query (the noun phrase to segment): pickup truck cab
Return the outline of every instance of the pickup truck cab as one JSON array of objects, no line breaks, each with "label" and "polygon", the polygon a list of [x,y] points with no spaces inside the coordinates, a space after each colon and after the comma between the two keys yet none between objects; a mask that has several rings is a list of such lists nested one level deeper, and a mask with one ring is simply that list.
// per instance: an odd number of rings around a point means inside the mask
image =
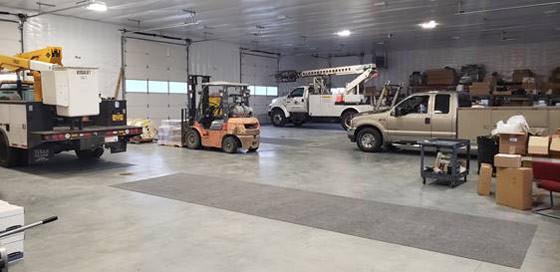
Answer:
[{"label": "pickup truck cab", "polygon": [[383,145],[388,145],[392,143],[412,143],[422,139],[437,138],[456,138],[457,134],[457,109],[460,107],[471,107],[470,97],[454,92],[433,91],[431,92],[413,94],[403,100],[390,109],[385,111],[376,113],[372,112],[368,112],[357,115],[351,121],[348,136],[352,142],[356,142],[361,151],[370,152],[380,151]]},{"label": "pickup truck cab", "polygon": [[356,95],[320,94],[311,86],[302,86],[294,89],[286,96],[274,99],[268,107],[268,114],[274,126],[281,127],[290,122],[299,127],[307,121],[340,121],[343,128],[347,130],[350,126],[350,121],[356,114],[373,110],[373,106],[367,100],[364,95]]}]

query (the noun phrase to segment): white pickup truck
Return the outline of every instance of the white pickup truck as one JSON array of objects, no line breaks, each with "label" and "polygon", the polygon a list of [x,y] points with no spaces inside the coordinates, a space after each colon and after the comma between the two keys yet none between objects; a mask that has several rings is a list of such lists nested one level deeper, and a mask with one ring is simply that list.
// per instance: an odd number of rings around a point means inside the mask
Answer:
[{"label": "white pickup truck", "polygon": [[382,147],[395,143],[415,143],[419,140],[434,138],[458,138],[471,140],[471,144],[476,144],[477,136],[489,135],[497,122],[501,120],[506,120],[515,115],[523,115],[532,128],[539,128],[549,132],[553,132],[560,128],[560,107],[503,107],[471,108],[470,96],[454,92],[433,91],[425,93],[417,93],[408,97],[389,110],[377,113],[371,112],[358,115],[351,120],[351,126],[348,132],[348,136],[352,142],[356,142],[361,151],[372,152],[380,151]]}]

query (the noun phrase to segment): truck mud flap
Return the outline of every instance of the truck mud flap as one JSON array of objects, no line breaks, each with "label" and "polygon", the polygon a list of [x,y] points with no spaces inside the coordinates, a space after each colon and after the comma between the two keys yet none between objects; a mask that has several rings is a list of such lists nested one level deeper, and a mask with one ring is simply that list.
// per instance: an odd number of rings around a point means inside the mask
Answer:
[{"label": "truck mud flap", "polygon": [[79,141],[79,144],[80,150],[91,150],[100,147],[104,144],[104,138],[100,137],[96,137],[92,138],[82,139]]},{"label": "truck mud flap", "polygon": [[110,149],[111,153],[117,153],[126,152],[127,150],[127,142],[125,141],[120,141],[114,143],[106,144]]},{"label": "truck mud flap", "polygon": [[32,164],[49,161],[54,155],[54,151],[49,147],[41,147],[39,148],[31,149],[27,151],[28,157],[28,161],[31,165]]}]

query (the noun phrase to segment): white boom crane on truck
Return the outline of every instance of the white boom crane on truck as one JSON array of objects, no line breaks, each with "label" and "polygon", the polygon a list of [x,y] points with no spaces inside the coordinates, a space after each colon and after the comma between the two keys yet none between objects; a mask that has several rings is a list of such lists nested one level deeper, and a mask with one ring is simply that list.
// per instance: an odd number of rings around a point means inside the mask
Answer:
[{"label": "white boom crane on truck", "polygon": [[[375,64],[360,65],[337,67],[297,72],[291,76],[292,81],[298,78],[313,78],[313,83],[308,86],[303,86],[295,88],[286,96],[273,100],[268,109],[268,113],[274,126],[284,126],[287,122],[291,122],[298,127],[309,120],[340,120],[344,129],[348,129],[351,119],[358,113],[368,111],[372,111],[374,108],[371,102],[366,98],[365,93],[364,84],[375,76],[377,71]],[[339,94],[332,94],[326,84],[327,78],[333,76],[347,76],[350,75],[358,75],[355,79],[346,84],[343,92]]]}]

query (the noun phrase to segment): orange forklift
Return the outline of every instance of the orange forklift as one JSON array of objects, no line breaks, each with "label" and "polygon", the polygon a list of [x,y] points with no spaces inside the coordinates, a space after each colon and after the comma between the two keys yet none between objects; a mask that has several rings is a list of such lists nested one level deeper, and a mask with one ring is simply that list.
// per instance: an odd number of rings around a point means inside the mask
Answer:
[{"label": "orange forklift", "polygon": [[249,105],[249,99],[250,93],[247,84],[224,82],[210,82],[210,76],[191,75],[189,78],[188,107],[182,110],[182,146],[191,149],[200,149],[204,147],[221,149],[227,153],[237,153],[241,148],[254,153],[259,148],[260,140],[260,124],[257,118],[253,117],[253,113]]}]

